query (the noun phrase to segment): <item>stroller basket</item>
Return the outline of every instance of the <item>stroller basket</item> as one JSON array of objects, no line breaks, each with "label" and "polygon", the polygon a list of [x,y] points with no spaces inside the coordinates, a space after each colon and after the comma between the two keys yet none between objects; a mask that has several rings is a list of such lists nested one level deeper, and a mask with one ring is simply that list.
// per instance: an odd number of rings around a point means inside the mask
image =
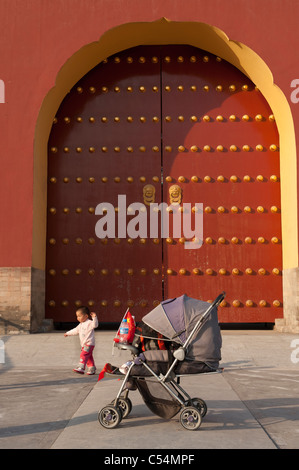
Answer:
[{"label": "stroller basket", "polygon": [[176,415],[180,411],[181,407],[180,403],[172,397],[162,384],[149,378],[136,378],[136,384],[138,389],[144,401],[144,402],[151,411],[158,416],[164,419],[170,419]]},{"label": "stroller basket", "polygon": [[132,403],[128,395],[130,390],[138,390],[148,408],[155,414],[165,419],[170,419],[180,412],[180,423],[186,430],[195,430],[199,428],[207,410],[207,406],[204,400],[200,398],[191,398],[185,390],[180,386],[180,378],[185,375],[204,373],[222,372],[219,366],[221,343],[221,333],[218,323],[217,308],[226,295],[223,291],[211,304],[195,299],[191,299],[185,295],[175,299],[171,299],[163,302],[142,319],[144,323],[158,334],[174,345],[174,350],[170,348],[161,350],[145,350],[141,353],[134,345],[138,346],[138,339],[133,341],[133,345],[118,344],[117,348],[130,350],[133,357],[125,375],[117,373],[117,368],[114,368],[112,375],[122,376],[124,380],[116,397],[111,403],[100,410],[98,414],[98,418],[101,425],[106,428],[114,428],[129,414],[132,408]]}]

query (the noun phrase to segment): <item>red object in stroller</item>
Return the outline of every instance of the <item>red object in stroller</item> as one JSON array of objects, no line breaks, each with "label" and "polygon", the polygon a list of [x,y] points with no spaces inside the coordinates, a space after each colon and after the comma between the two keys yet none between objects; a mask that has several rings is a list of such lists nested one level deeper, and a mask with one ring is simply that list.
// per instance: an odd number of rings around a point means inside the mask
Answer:
[{"label": "red object in stroller", "polygon": [[200,398],[191,398],[180,384],[180,378],[185,375],[202,373],[221,372],[219,365],[222,344],[220,328],[218,323],[217,308],[226,295],[224,291],[211,304],[184,295],[174,299],[165,300],[142,319],[145,324],[157,333],[157,337],[148,339],[160,340],[163,334],[164,345],[168,343],[167,349],[146,350],[142,352],[134,345],[139,344],[138,337],[135,337],[132,345],[116,344],[117,348],[131,350],[133,358],[125,375],[121,375],[124,379],[116,398],[111,403],[100,410],[98,414],[98,418],[101,425],[109,429],[117,427],[122,419],[128,416],[132,408],[132,403],[128,396],[130,388],[138,389],[145,403],[152,412],[165,419],[170,419],[180,411],[180,423],[186,430],[195,430],[200,427],[202,419],[207,411],[207,406],[204,400]]}]

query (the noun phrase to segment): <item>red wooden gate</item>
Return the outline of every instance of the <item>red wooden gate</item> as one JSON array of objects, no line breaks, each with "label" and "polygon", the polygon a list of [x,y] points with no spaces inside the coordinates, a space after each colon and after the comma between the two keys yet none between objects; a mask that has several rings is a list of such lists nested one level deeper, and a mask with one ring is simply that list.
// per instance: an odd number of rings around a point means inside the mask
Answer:
[{"label": "red wooden gate", "polygon": [[[210,54],[189,46],[142,46],[125,51],[110,58],[96,67],[78,82],[60,106],[49,140],[49,159],[46,304],[47,316],[57,321],[74,321],[74,309],[83,302],[100,313],[101,321],[119,321],[128,305],[138,320],[163,298],[173,297],[184,293],[205,300],[213,299],[222,289],[227,292],[226,300],[219,312],[220,322],[271,322],[282,316],[281,243],[279,167],[278,135],[274,119],[267,103],[248,78],[228,63]],[[184,203],[203,203],[203,246],[197,249],[186,249],[184,236],[162,238],[160,228],[157,236],[151,237],[150,202],[171,204],[172,200]],[[118,223],[120,213],[133,202],[143,203],[147,219],[147,231],[142,234],[140,224],[135,227],[139,237],[129,236],[125,226]],[[115,233],[100,240],[95,232],[96,224],[114,209]],[[105,202],[104,215],[95,215],[97,205]],[[138,214],[128,211],[127,223]]]}]

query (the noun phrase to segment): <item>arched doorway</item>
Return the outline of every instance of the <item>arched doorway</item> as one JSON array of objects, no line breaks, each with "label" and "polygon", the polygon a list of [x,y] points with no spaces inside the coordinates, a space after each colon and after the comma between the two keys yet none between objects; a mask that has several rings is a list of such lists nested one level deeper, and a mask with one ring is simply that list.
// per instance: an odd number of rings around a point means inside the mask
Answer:
[{"label": "arched doorway", "polygon": [[[212,299],[221,290],[226,290],[228,295],[219,316],[222,322],[270,322],[282,316],[282,272],[279,147],[278,134],[272,111],[261,94],[244,74],[227,62],[212,54],[194,47],[173,45],[169,46],[140,46],[115,54],[94,68],[77,83],[63,101],[56,116],[49,140],[48,190],[47,275],[46,301],[47,316],[55,321],[72,321],[75,306],[85,302],[99,311],[102,321],[118,321],[126,307],[131,306],[138,319],[160,300],[184,293],[205,300]],[[135,238],[114,236],[100,241],[95,235],[95,207],[104,201],[118,208],[118,195],[126,195],[126,203],[145,202],[144,191],[148,184],[155,202],[171,202],[171,187],[177,185],[183,203],[204,203],[204,245],[196,250],[186,250],[183,237],[141,237]]]}]

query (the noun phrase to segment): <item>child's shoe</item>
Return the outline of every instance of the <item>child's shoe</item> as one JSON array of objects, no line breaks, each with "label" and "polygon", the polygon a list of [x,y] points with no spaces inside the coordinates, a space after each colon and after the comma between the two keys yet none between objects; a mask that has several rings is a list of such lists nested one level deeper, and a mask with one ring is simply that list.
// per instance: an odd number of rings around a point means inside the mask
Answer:
[{"label": "child's shoe", "polygon": [[92,366],[88,368],[87,375],[94,375],[96,370],[95,366]]},{"label": "child's shoe", "polygon": [[81,374],[84,374],[84,368],[83,368],[80,366],[79,366],[75,368],[74,367],[73,371]]}]

